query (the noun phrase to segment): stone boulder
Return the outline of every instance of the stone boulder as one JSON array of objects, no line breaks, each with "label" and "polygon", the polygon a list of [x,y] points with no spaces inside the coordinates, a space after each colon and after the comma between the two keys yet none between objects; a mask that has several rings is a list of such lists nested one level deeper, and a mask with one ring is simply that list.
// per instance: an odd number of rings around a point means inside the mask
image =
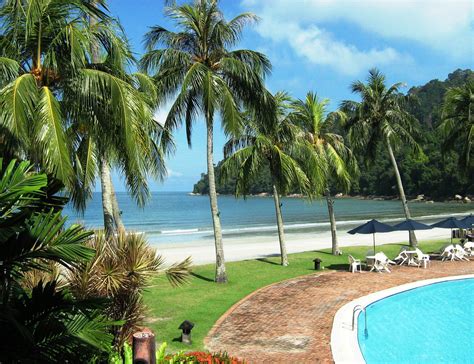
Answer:
[{"label": "stone boulder", "polygon": [[463,202],[466,203],[470,203],[471,201],[472,200],[468,197],[466,195],[463,199]]},{"label": "stone boulder", "polygon": [[455,201],[456,200],[461,201],[463,199],[461,195],[457,194],[454,196]]}]

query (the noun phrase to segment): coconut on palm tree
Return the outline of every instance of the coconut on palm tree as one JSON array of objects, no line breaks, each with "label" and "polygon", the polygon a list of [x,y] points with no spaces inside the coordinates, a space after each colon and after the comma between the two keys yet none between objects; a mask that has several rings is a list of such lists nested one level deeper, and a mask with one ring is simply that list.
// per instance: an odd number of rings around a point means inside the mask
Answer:
[{"label": "coconut on palm tree", "polygon": [[[225,180],[237,171],[236,196],[247,194],[249,182],[265,168],[269,168],[272,180],[274,201],[280,247],[281,265],[288,266],[288,261],[281,208],[280,195],[288,192],[290,188],[298,188],[303,192],[309,192],[310,181],[304,170],[312,170],[308,168],[302,168],[299,160],[314,161],[312,153],[308,153],[307,143],[300,143],[300,129],[293,124],[289,114],[289,107],[292,99],[285,92],[279,92],[274,96],[276,107],[275,117],[268,120],[260,120],[256,114],[247,113],[244,132],[238,137],[231,138],[224,147],[224,154],[225,160],[221,167],[222,178]],[[311,164],[314,170],[315,164]]]},{"label": "coconut on palm tree", "polygon": [[147,52],[143,57],[141,62],[144,69],[153,74],[160,94],[174,99],[165,124],[171,131],[185,123],[188,144],[191,145],[192,126],[197,117],[203,115],[206,124],[207,136],[207,164],[210,205],[214,231],[216,254],[216,282],[227,282],[221,228],[214,174],[213,134],[216,118],[219,114],[225,134],[237,135],[242,127],[240,112],[240,106],[263,111],[262,104],[272,103],[271,97],[266,93],[263,83],[263,77],[270,71],[270,63],[264,55],[255,51],[234,49],[240,38],[245,25],[253,23],[258,19],[252,13],[245,13],[227,21],[219,8],[217,0],[198,0],[192,4],[174,5],[167,8],[166,14],[176,25],[177,31],[171,31],[156,25],[146,34],[145,41]]},{"label": "coconut on palm tree", "polygon": [[[404,109],[404,97],[399,93],[403,83],[396,83],[388,87],[386,83],[385,76],[376,69],[370,69],[367,84],[356,80],[351,86],[352,92],[360,96],[361,101],[342,101],[341,108],[348,116],[346,126],[349,131],[349,138],[352,146],[369,162],[374,160],[377,148],[381,144],[386,147],[394,170],[400,198],[406,219],[411,218],[401,177],[395,155],[396,149],[406,145],[418,154],[422,152],[416,140],[418,120]],[[414,232],[410,231],[410,244],[416,247],[417,241]]]},{"label": "coconut on palm tree", "polygon": [[[123,174],[130,192],[141,205],[148,196],[146,180],[149,174],[160,177],[164,172],[163,152],[157,144],[161,131],[158,123],[153,120],[153,112],[157,100],[155,86],[144,74],[127,74],[126,69],[133,61],[132,54],[117,23],[107,15],[102,1],[25,0],[21,1],[4,1],[0,11],[2,30],[0,41],[0,67],[3,71],[0,76],[0,133],[9,153],[24,158],[30,158],[37,166],[61,181],[70,193],[74,204],[79,210],[83,210],[92,190],[100,168],[104,214],[105,230],[111,233],[121,224],[110,175],[110,166],[118,168]],[[95,19],[92,25],[89,19]]]},{"label": "coconut on palm tree", "polygon": [[460,151],[459,164],[462,169],[467,170],[474,165],[474,108],[474,82],[470,81],[459,87],[455,87],[451,88],[446,92],[442,115],[443,121],[440,128],[444,134],[445,139],[443,143],[443,149],[448,150],[456,149]]},{"label": "coconut on palm tree", "polygon": [[[312,148],[317,157],[319,169],[312,169],[307,172],[311,182],[321,184],[321,176],[314,174],[324,172],[325,192],[331,229],[332,243],[332,255],[339,254],[339,250],[337,238],[336,220],[334,210],[334,201],[331,195],[331,185],[333,184],[347,192],[350,188],[352,178],[357,172],[357,165],[351,150],[345,143],[344,138],[335,131],[335,125],[336,117],[340,114],[336,113],[328,114],[327,109],[329,99],[320,100],[314,92],[308,92],[304,100],[297,100],[291,104],[292,111],[291,117],[295,124],[301,128],[304,137]],[[313,187],[317,190],[319,185]]]}]

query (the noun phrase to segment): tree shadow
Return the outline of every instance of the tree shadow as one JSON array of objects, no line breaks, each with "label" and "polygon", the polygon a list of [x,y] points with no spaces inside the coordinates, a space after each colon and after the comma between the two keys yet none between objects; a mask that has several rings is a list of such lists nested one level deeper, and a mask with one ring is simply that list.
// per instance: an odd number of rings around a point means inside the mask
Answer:
[{"label": "tree shadow", "polygon": [[175,338],[174,339],[173,337],[172,342],[181,342],[181,336]]},{"label": "tree shadow", "polygon": [[338,271],[348,271],[349,269],[349,264],[330,264],[332,265],[325,266],[325,268]]},{"label": "tree shadow", "polygon": [[202,275],[198,274],[194,272],[189,273],[196,278],[209,282],[214,282],[214,279],[209,278]]},{"label": "tree shadow", "polygon": [[257,258],[256,260],[261,262],[273,265],[281,265],[281,264],[270,260],[267,258]]}]

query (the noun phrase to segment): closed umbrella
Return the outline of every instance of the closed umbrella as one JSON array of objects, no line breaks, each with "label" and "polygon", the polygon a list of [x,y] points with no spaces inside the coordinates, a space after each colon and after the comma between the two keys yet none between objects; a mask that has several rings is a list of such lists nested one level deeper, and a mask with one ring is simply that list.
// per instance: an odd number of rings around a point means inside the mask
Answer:
[{"label": "closed umbrella", "polygon": [[471,225],[463,221],[458,220],[454,217],[450,217],[448,218],[440,221],[431,225],[434,228],[442,228],[451,229],[451,245],[452,243],[452,230],[455,229],[466,229],[470,227]]},{"label": "closed umbrella", "polygon": [[380,233],[389,232],[393,231],[393,228],[389,225],[380,222],[374,219],[372,219],[364,224],[353,229],[347,232],[350,234],[372,234],[373,236],[373,243],[374,255],[375,253],[375,233]]}]

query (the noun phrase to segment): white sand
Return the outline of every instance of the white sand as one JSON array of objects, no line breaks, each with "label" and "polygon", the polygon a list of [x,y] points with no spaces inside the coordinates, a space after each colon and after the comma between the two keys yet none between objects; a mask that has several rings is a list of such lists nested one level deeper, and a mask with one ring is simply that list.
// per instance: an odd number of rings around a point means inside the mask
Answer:
[{"label": "white sand", "polygon": [[[279,255],[279,244],[277,234],[270,236],[265,236],[224,238],[224,251],[226,261],[236,261],[266,257],[274,255]],[[161,244],[157,245],[158,251],[165,258],[168,263],[179,261],[191,255],[194,264],[200,264],[213,263],[215,260],[214,240],[201,240],[203,241],[189,243]],[[317,250],[331,247],[331,236],[329,231],[324,233],[292,233],[286,235],[288,253],[293,253]],[[361,245],[372,246],[372,235],[351,235],[344,232],[338,232],[338,238],[340,247],[348,246]],[[408,232],[393,232],[376,234],[376,244],[408,242]],[[430,230],[416,231],[417,240],[444,239],[448,242],[450,234],[450,229],[434,229]]]}]

